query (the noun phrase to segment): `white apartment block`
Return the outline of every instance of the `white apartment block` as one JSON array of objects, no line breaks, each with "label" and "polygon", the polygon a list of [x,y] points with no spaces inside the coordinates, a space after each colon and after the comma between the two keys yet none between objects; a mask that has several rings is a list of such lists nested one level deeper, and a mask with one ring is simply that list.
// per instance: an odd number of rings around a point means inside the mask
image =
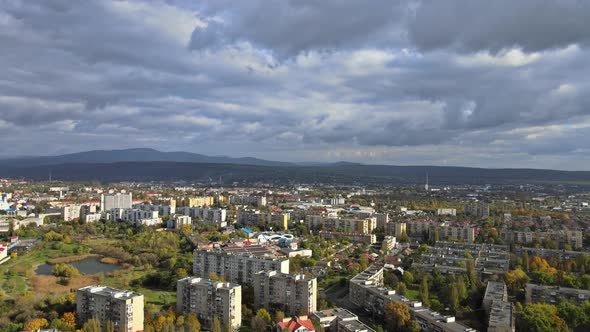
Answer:
[{"label": "white apartment block", "polygon": [[317,295],[317,282],[316,278],[311,278],[302,274],[298,275],[292,275],[280,273],[276,271],[263,271],[255,274],[253,286],[254,292],[255,308],[264,308],[268,310],[283,310],[287,315],[296,316],[305,315],[316,311]]},{"label": "white apartment block", "polygon": [[72,221],[75,219],[80,218],[81,208],[82,210],[82,205],[78,204],[68,204],[70,205],[65,205],[62,209],[62,214],[61,216],[63,220],[67,222]]},{"label": "white apartment block", "polygon": [[115,208],[110,210],[110,221],[122,221],[137,225],[138,224],[143,224],[149,226],[155,225],[162,222],[162,221],[159,217],[158,211],[145,210],[137,209],[127,209]]},{"label": "white apartment block", "polygon": [[108,321],[114,322],[116,332],[132,332],[143,331],[144,327],[144,295],[129,291],[116,289],[104,286],[94,285],[96,286],[89,286],[78,289],[76,295],[76,300],[78,323],[83,324],[90,319],[98,319],[103,324]]},{"label": "white apartment block", "polygon": [[207,223],[219,225],[220,227],[224,227],[228,224],[226,223],[227,217],[227,210],[220,208],[198,207],[181,207],[177,207],[175,212],[193,218],[199,218],[203,220]]},{"label": "white apartment block", "polygon": [[237,331],[241,325],[241,315],[242,297],[241,286],[236,284],[225,282],[214,281],[209,279],[194,277],[188,277],[177,281],[177,296],[176,309],[178,314],[182,314],[195,313],[204,327],[209,328],[211,327],[214,317],[218,317],[222,324],[231,331]]},{"label": "white apartment block", "polygon": [[192,219],[188,216],[180,215],[176,215],[174,218],[167,221],[167,228],[178,229],[179,229],[184,225],[192,225]]},{"label": "white apartment block", "polygon": [[436,214],[439,215],[449,215],[456,216],[456,209],[452,208],[438,208]]},{"label": "white apartment block", "polygon": [[109,211],[112,209],[117,208],[124,209],[128,209],[132,208],[132,193],[117,193],[115,194],[101,194],[100,207],[101,211]]},{"label": "white apartment block", "polygon": [[265,196],[252,196],[239,195],[235,196],[231,196],[230,199],[230,204],[235,205],[254,205],[259,207],[266,206],[267,204],[267,200]]},{"label": "white apartment block", "polygon": [[80,219],[87,223],[96,222],[101,220],[102,216],[103,215],[99,213],[96,213],[92,214],[86,214]]},{"label": "white apartment block", "polygon": [[289,260],[286,258],[277,258],[261,256],[245,253],[231,253],[219,250],[195,249],[193,259],[193,274],[198,277],[208,278],[211,273],[214,273],[228,281],[233,283],[246,284],[252,285],[255,274],[261,271],[277,271],[288,274],[289,272]]}]

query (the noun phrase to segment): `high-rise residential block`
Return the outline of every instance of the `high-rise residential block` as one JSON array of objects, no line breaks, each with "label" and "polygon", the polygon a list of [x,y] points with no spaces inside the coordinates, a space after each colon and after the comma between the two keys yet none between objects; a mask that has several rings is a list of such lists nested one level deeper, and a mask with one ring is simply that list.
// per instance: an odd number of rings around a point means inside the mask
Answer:
[{"label": "high-rise residential block", "polygon": [[270,310],[280,309],[290,316],[305,315],[316,311],[317,293],[317,282],[316,278],[311,278],[304,275],[292,275],[276,272],[278,271],[263,271],[255,274],[253,283],[255,307]]},{"label": "high-rise residential block", "polygon": [[207,278],[212,272],[228,281],[241,284],[252,284],[253,280],[255,274],[261,271],[277,271],[288,274],[289,272],[289,262],[288,258],[280,257],[270,257],[265,254],[257,255],[256,249],[264,249],[257,247],[250,251],[246,248],[229,251],[221,249],[216,250],[200,249],[195,249],[193,257],[193,272],[195,276]]},{"label": "high-rise residential block", "polygon": [[182,314],[195,313],[204,327],[211,327],[214,317],[216,317],[220,320],[221,324],[231,331],[237,331],[241,325],[242,290],[240,285],[196,277],[188,277],[177,281],[177,300],[176,305],[177,313]]},{"label": "high-rise residential block", "polygon": [[100,205],[101,211],[109,211],[116,208],[123,209],[132,209],[132,193],[117,193],[115,194],[108,194],[106,195],[102,194],[101,196]]},{"label": "high-rise residential block", "polygon": [[144,298],[142,294],[124,290],[120,290],[104,286],[96,285],[81,288],[77,290],[76,300],[78,323],[83,324],[90,319],[98,319],[102,326],[109,321],[113,323],[116,332],[132,332],[143,331],[144,327]]}]

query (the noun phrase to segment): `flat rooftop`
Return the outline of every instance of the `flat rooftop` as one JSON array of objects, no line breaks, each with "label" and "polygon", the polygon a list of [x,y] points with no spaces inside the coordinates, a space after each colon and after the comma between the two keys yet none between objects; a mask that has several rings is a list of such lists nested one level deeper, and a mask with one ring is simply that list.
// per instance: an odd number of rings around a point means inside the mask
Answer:
[{"label": "flat rooftop", "polygon": [[514,324],[513,306],[511,302],[498,301],[494,301],[492,305],[489,317],[488,329],[497,329],[498,331],[505,330],[501,328],[512,327]]},{"label": "flat rooftop", "polygon": [[97,286],[89,286],[78,289],[78,291],[84,291],[89,293],[96,294],[101,296],[110,297],[116,299],[121,299],[125,300],[141,296],[144,296],[142,294],[131,291],[125,290],[121,290],[105,286],[95,285]]},{"label": "flat rooftop", "polygon": [[489,281],[488,282],[484,296],[484,300],[500,301],[504,301],[508,300],[505,297],[507,290],[506,286],[503,282]]}]

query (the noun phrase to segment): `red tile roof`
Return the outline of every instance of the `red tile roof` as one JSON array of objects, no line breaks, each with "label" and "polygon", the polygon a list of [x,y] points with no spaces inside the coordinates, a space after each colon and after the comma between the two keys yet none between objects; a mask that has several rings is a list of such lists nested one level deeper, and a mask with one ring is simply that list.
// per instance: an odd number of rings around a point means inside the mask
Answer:
[{"label": "red tile roof", "polygon": [[278,325],[280,326],[282,330],[286,329],[291,332],[303,327],[307,328],[310,331],[315,331],[315,329],[311,320],[309,319],[301,319],[298,317],[293,317],[291,320],[287,321],[279,322]]}]

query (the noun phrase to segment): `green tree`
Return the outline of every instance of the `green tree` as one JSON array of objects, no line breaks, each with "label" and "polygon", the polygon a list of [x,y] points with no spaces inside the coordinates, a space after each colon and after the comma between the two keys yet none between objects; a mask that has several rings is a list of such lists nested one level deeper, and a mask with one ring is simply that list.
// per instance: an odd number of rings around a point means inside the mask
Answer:
[{"label": "green tree", "polygon": [[522,311],[520,317],[518,330],[522,331],[533,332],[568,332],[569,330],[565,321],[557,315],[557,309],[555,306],[542,303],[538,303],[534,304],[527,304]]},{"label": "green tree", "polygon": [[558,305],[557,310],[559,316],[564,319],[570,329],[574,329],[582,325],[587,325],[589,323],[589,318],[584,311],[584,309],[580,306],[575,305],[566,301],[563,301]]},{"label": "green tree", "polygon": [[271,316],[267,310],[263,308],[260,308],[256,313],[256,317],[262,318],[267,324],[270,324],[271,320]]},{"label": "green tree", "polygon": [[430,306],[429,299],[429,288],[428,277],[424,276],[421,283],[420,288],[420,299],[424,306],[428,307]]},{"label": "green tree", "polygon": [[396,293],[403,296],[404,295],[406,294],[407,290],[407,288],[404,282],[399,282],[396,289]]},{"label": "green tree", "polygon": [[414,280],[414,278],[413,274],[409,271],[405,271],[403,274],[402,279],[404,283],[408,285],[413,284]]}]

